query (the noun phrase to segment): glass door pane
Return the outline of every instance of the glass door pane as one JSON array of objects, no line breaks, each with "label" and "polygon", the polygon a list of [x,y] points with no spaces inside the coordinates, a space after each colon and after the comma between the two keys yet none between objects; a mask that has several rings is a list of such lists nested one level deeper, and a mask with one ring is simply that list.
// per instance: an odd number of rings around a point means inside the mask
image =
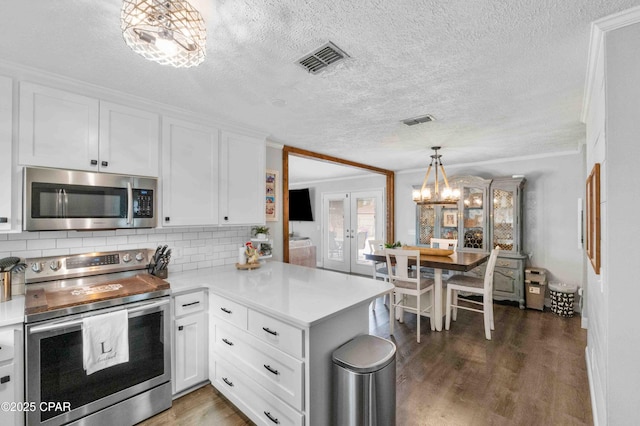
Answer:
[{"label": "glass door pane", "polygon": [[349,272],[350,264],[349,260],[350,250],[349,226],[350,222],[349,212],[348,195],[344,194],[323,194],[323,263],[325,268],[341,271]]},{"label": "glass door pane", "polygon": [[329,216],[328,216],[329,230],[327,237],[327,244],[328,250],[327,254],[329,259],[341,261],[344,260],[344,238],[345,234],[344,211],[344,202],[341,200],[330,200],[329,203]]},{"label": "glass door pane", "polygon": [[365,192],[357,192],[351,193],[351,224],[350,229],[351,237],[351,272],[367,275],[371,275],[371,262],[365,259],[365,254],[370,252],[369,240],[379,240],[384,241],[383,218],[383,195],[382,191],[367,191]]},{"label": "glass door pane", "polygon": [[484,193],[482,188],[464,188],[463,194],[464,198],[463,225],[463,233],[464,237],[463,244],[464,248],[484,249],[484,211],[483,206],[484,202],[483,195]]}]

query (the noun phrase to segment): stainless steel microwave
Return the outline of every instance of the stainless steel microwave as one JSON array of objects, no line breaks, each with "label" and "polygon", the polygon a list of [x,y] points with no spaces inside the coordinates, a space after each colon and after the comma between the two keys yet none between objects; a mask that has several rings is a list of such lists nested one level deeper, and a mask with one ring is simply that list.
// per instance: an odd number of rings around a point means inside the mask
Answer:
[{"label": "stainless steel microwave", "polygon": [[57,230],[89,230],[131,228],[151,228],[156,226],[157,179],[153,178],[101,173],[43,168],[24,167],[23,221],[23,230],[28,231]]}]

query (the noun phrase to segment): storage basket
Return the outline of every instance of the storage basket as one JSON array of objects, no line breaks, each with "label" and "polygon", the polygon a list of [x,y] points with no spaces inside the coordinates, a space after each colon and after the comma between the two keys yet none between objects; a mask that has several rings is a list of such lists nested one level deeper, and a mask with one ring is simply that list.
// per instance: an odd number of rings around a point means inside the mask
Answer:
[{"label": "storage basket", "polygon": [[549,290],[551,301],[551,311],[556,314],[562,317],[572,317],[574,313],[574,306],[573,308],[575,294],[577,287],[576,285],[561,283],[549,283]]}]

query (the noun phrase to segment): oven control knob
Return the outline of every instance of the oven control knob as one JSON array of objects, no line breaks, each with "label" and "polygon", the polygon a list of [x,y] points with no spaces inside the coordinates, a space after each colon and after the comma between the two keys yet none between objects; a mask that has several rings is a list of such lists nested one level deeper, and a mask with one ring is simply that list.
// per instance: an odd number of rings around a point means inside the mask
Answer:
[{"label": "oven control knob", "polygon": [[52,271],[57,271],[60,267],[61,266],[60,261],[56,260],[52,261],[51,261],[49,266]]},{"label": "oven control knob", "polygon": [[123,257],[123,261],[126,263],[130,262],[132,259],[131,260],[131,255],[128,253],[126,253]]},{"label": "oven control knob", "polygon": [[36,273],[38,273],[42,271],[42,263],[38,262],[34,262],[31,266],[32,271]]},{"label": "oven control knob", "polygon": [[140,252],[136,254],[135,259],[139,262],[144,260],[144,255]]}]

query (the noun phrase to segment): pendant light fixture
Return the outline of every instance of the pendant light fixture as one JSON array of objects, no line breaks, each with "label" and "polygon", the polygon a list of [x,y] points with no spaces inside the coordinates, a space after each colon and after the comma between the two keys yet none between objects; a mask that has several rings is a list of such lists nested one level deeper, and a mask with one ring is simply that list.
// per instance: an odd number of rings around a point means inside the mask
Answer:
[{"label": "pendant light fixture", "polygon": [[[425,204],[437,205],[456,204],[460,197],[460,193],[459,189],[451,189],[441,159],[441,155],[437,153],[441,146],[430,147],[436,152],[431,155],[431,161],[422,184],[420,188],[414,187],[413,192],[413,201],[420,205]],[[432,194],[428,181],[432,168],[435,168],[435,181],[433,187],[434,190]],[[445,187],[440,191],[438,179],[438,169],[441,171]]]},{"label": "pendant light fixture", "polygon": [[133,51],[150,60],[165,65],[172,65],[179,68],[196,66],[203,62],[206,54],[206,29],[205,24],[200,13],[184,0],[123,0],[121,12],[121,29],[126,43]]}]

